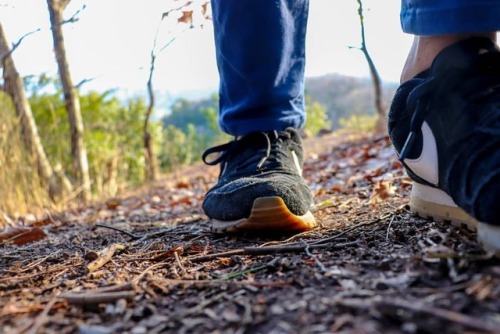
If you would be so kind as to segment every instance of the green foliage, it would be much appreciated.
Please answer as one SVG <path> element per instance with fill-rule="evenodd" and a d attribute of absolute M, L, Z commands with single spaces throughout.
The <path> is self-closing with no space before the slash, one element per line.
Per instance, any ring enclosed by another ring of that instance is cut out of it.
<path fill-rule="evenodd" d="M 197 101 L 190 101 L 180 98 L 171 108 L 171 113 L 163 118 L 162 120 L 166 129 L 170 124 L 186 132 L 188 124 L 192 124 L 201 129 L 207 129 L 206 121 L 207 121 L 203 111 L 209 109 L 218 110 L 218 95 L 214 95 L 208 99 L 204 99 Z"/>
<path fill-rule="evenodd" d="M 313 102 L 311 97 L 308 94 L 306 97 L 306 107 L 305 105 L 307 117 L 305 127 L 305 129 L 309 131 L 315 136 L 320 130 L 325 129 L 330 129 L 332 125 L 327 114 L 326 109 L 323 105 L 317 102 Z"/>
<path fill-rule="evenodd" d="M 375 129 L 378 117 L 377 115 L 358 115 L 354 114 L 349 117 L 339 119 L 339 123 L 342 128 L 352 129 L 356 130 L 360 130 L 366 132 L 374 131 Z"/>
<path fill-rule="evenodd" d="M 171 114 L 164 117 L 162 121 L 165 126 L 164 135 L 164 145 L 161 151 L 160 158 L 161 167 L 165 171 L 174 170 L 182 165 L 189 164 L 199 161 L 202 154 L 206 149 L 219 143 L 231 140 L 230 136 L 222 132 L 218 124 L 218 99 L 215 95 L 208 99 L 199 101 L 191 102 L 182 99 L 173 106 Z M 181 120 L 188 121 L 184 124 Z"/>
<path fill-rule="evenodd" d="M 164 132 L 165 140 L 165 144 L 160 154 L 160 164 L 162 169 L 168 171 L 173 170 L 177 167 L 187 164 L 191 164 L 199 159 L 200 156 L 203 149 L 203 137 L 196 134 L 196 128 L 191 122 L 187 126 L 187 133 L 173 125 L 169 125 Z"/>
<path fill-rule="evenodd" d="M 123 103 L 109 92 L 102 93 L 92 92 L 80 96 L 80 102 L 85 130 L 84 139 L 87 150 L 90 171 L 94 192 L 112 195 L 116 192 L 118 184 L 139 182 L 144 178 L 145 163 L 143 153 L 143 122 L 146 111 L 146 105 L 143 99 L 136 98 Z M 65 108 L 61 92 L 51 93 L 32 94 L 30 101 L 44 146 L 47 152 L 49 159 L 53 165 L 60 164 L 70 177 L 72 169 L 70 152 L 71 147 L 68 117 Z M 151 122 L 150 129 L 155 149 L 160 147 L 162 142 L 161 127 L 161 122 Z"/>

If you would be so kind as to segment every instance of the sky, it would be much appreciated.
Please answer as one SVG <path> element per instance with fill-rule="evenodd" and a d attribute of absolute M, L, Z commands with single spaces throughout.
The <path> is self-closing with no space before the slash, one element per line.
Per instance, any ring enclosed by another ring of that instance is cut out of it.
<path fill-rule="evenodd" d="M 122 97 L 144 94 L 149 73 L 150 55 L 155 34 L 162 14 L 181 2 L 173 0 L 72 0 L 65 11 L 65 18 L 69 18 L 78 11 L 78 22 L 64 25 L 65 40 L 70 69 L 75 84 L 86 79 L 94 79 L 81 87 L 85 90 L 103 90 L 115 89 Z M 160 97 L 160 104 L 178 97 L 201 97 L 217 90 L 218 78 L 213 41 L 213 30 L 211 22 L 199 20 L 198 24 L 204 22 L 204 28 L 187 29 L 184 25 L 176 25 L 174 21 L 163 21 L 157 43 L 159 49 L 175 37 L 174 41 L 157 54 L 154 82 L 155 90 Z M 306 77 L 318 76 L 330 73 L 339 73 L 360 77 L 369 77 L 368 67 L 361 51 L 349 47 L 360 45 L 360 31 L 356 0 L 310 0 L 310 9 L 306 48 Z M 26 37 L 13 55 L 18 71 L 24 76 L 44 73 L 57 77 L 57 67 L 52 50 L 52 39 L 49 27 L 49 17 L 45 0 L 0 0 L 0 19 L 9 40 L 14 43 L 30 31 L 41 30 Z M 397 82 L 412 40 L 411 36 L 403 33 L 400 28 L 399 13 L 400 0 L 364 0 L 366 36 L 368 48 L 383 80 Z"/>

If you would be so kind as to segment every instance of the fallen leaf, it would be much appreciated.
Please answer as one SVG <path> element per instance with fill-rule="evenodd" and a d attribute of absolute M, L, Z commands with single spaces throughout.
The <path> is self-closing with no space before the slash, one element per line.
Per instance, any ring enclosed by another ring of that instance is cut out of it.
<path fill-rule="evenodd" d="M 226 267 L 230 266 L 231 260 L 230 262 L 230 258 L 224 257 L 222 257 L 218 259 L 219 263 L 224 266 Z"/>
<path fill-rule="evenodd" d="M 182 11 L 182 15 L 178 20 L 179 23 L 192 23 L 193 19 L 193 11 Z"/>
<path fill-rule="evenodd" d="M 391 196 L 395 194 L 396 188 L 390 184 L 390 182 L 381 180 L 376 183 L 371 196 L 369 202 L 372 207 L 376 205 L 378 203 L 385 200 Z"/>
<path fill-rule="evenodd" d="M 39 227 L 48 225 L 54 223 L 54 222 L 51 216 L 47 216 L 43 218 L 35 221 L 36 222 L 31 223 L 30 226 L 35 227 Z"/>
<path fill-rule="evenodd" d="M 8 229 L 0 233 L 0 242 L 6 242 L 11 241 L 18 246 L 22 245 L 42 239 L 46 237 L 46 235 L 40 228 L 36 227 L 15 227 L 17 228 Z"/>
<path fill-rule="evenodd" d="M 179 181 L 178 183 L 177 181 L 176 187 L 180 189 L 185 189 L 190 187 L 190 184 L 188 182 L 184 181 Z"/>
<path fill-rule="evenodd" d="M 106 207 L 110 210 L 115 210 L 122 202 L 120 198 L 111 198 L 106 201 Z"/>
<path fill-rule="evenodd" d="M 168 250 L 157 255 L 153 257 L 153 261 L 154 260 L 169 258 L 173 257 L 175 253 L 180 254 L 182 254 L 184 251 L 183 247 L 179 246 L 174 246 L 176 247 L 171 248 Z"/>

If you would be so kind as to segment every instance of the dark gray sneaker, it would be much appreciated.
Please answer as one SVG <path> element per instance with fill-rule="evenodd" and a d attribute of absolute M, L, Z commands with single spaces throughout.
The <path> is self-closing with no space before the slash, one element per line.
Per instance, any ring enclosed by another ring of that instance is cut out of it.
<path fill-rule="evenodd" d="M 410 177 L 414 180 L 411 197 L 410 209 L 421 216 L 467 226 L 472 229 L 477 229 L 479 241 L 488 249 L 500 253 L 500 52 L 494 43 L 487 39 L 475 38 L 462 41 L 445 49 L 437 56 L 430 69 L 401 85 L 394 98 L 389 115 L 389 132 L 393 143 Z"/>
<path fill-rule="evenodd" d="M 303 156 L 302 140 L 295 129 L 289 128 L 284 131 L 256 132 L 243 136 L 225 144 L 211 148 L 204 152 L 202 159 L 206 164 L 211 165 L 222 164 L 218 182 L 206 195 L 203 202 L 203 209 L 205 213 L 211 220 L 213 231 L 218 233 L 257 230 L 264 230 L 282 232 L 295 232 L 308 230 L 316 227 L 316 222 L 310 210 L 313 204 L 313 197 L 302 176 Z M 208 156 L 214 153 L 221 153 L 214 161 L 207 161 Z"/>

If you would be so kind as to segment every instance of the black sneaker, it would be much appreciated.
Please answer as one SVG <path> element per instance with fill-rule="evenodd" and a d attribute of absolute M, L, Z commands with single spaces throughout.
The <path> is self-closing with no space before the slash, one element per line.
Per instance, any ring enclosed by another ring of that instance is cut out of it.
<path fill-rule="evenodd" d="M 222 164 L 218 182 L 206 195 L 203 202 L 203 209 L 205 213 L 211 220 L 213 232 L 230 232 L 256 230 L 271 230 L 285 232 L 310 230 L 316 226 L 316 222 L 310 211 L 313 201 L 313 197 L 302 176 L 303 154 L 301 138 L 296 130 L 289 128 L 282 132 L 254 132 L 222 145 L 211 148 L 204 152 L 202 159 L 206 164 L 211 165 Z M 218 158 L 212 161 L 206 161 L 209 155 L 217 152 L 221 153 Z"/>
<path fill-rule="evenodd" d="M 459 42 L 445 49 L 437 56 L 430 69 L 401 85 L 395 95 L 389 114 L 389 131 L 391 139 L 408 174 L 414 181 L 411 197 L 411 210 L 423 217 L 443 221 L 450 221 L 456 225 L 465 225 L 472 229 L 477 229 L 479 240 L 485 248 L 500 253 L 500 52 L 493 42 L 487 39 L 475 38 Z"/>

